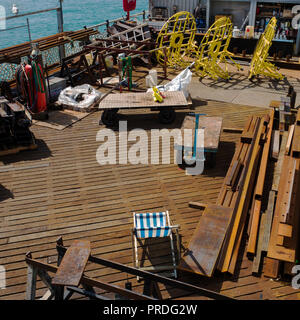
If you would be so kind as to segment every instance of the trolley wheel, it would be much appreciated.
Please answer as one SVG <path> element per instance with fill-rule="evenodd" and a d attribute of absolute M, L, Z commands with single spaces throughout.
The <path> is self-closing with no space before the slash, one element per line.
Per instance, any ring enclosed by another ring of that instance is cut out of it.
<path fill-rule="evenodd" d="M 174 122 L 175 118 L 176 118 L 176 114 L 174 110 L 170 108 L 163 108 L 159 113 L 158 118 L 159 116 L 159 121 L 164 124 L 169 124 L 173 122 Z"/>
<path fill-rule="evenodd" d="M 107 110 L 104 110 L 101 117 L 101 121 L 99 122 L 100 126 L 103 122 L 104 126 L 105 125 L 108 127 L 112 127 L 116 125 L 118 120 L 117 115 L 118 109 L 111 109 Z M 102 123 L 100 122 L 102 121 Z"/>

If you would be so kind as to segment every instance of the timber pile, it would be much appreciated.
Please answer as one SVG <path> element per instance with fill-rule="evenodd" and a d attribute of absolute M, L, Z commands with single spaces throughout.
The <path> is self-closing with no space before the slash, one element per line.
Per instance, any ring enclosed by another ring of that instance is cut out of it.
<path fill-rule="evenodd" d="M 300 111 L 299 109 L 295 123 L 291 125 L 288 132 L 284 130 L 282 138 L 279 155 L 273 177 L 273 182 L 271 190 L 269 193 L 269 199 L 267 211 L 262 216 L 262 221 L 259 236 L 256 256 L 254 260 L 253 272 L 257 273 L 262 262 L 262 255 L 266 254 L 263 271 L 265 276 L 276 278 L 282 269 L 284 274 L 291 274 L 291 269 L 297 261 L 299 236 L 298 238 L 299 229 L 300 203 L 299 199 L 300 195 Z"/>
<path fill-rule="evenodd" d="M 89 36 L 93 35 L 98 34 L 98 31 L 94 29 L 84 29 L 76 31 L 71 31 L 60 33 L 53 35 L 37 39 L 32 41 L 32 43 L 38 43 L 40 51 L 44 51 L 58 46 L 66 44 L 72 41 L 77 41 L 88 40 Z M 26 42 L 21 44 L 6 48 L 0 50 L 0 63 L 20 63 L 22 57 L 29 56 L 32 50 L 30 42 Z"/>
<path fill-rule="evenodd" d="M 281 269 L 284 274 L 291 274 L 291 269 L 299 259 L 298 252 L 300 213 L 300 109 L 297 113 L 295 123 L 292 123 L 296 109 L 286 106 L 288 111 L 283 109 L 279 101 L 275 107 L 272 101 L 270 113 L 264 117 L 251 117 L 246 124 L 219 194 L 216 205 L 209 205 L 191 202 L 191 206 L 205 209 L 186 251 L 179 265 L 179 269 L 211 277 L 215 270 L 234 274 L 238 258 L 244 231 L 247 231 L 248 239 L 246 250 L 248 257 L 253 258 L 252 273 L 259 274 L 262 264 L 264 276 L 277 278 Z M 273 174 L 272 186 L 270 187 L 266 178 L 268 172 Z M 274 172 L 267 170 L 272 170 L 271 159 L 277 160 Z M 263 203 L 264 198 L 268 198 L 268 203 Z M 282 114 L 289 115 L 282 118 Z M 288 131 L 284 130 L 288 127 Z"/>
<path fill-rule="evenodd" d="M 263 150 L 269 146 L 270 134 L 270 128 L 272 127 L 274 116 L 274 109 L 269 114 L 264 117 L 250 117 L 242 133 L 241 138 L 234 155 L 217 200 L 216 206 L 210 205 L 206 206 L 202 216 L 194 234 L 189 244 L 188 249 L 179 265 L 179 269 L 211 277 L 215 269 L 224 272 L 234 273 L 242 240 L 242 237 L 254 189 L 257 173 L 260 175 L 261 183 L 255 189 L 258 201 L 261 198 L 264 175 L 260 172 L 266 165 L 259 160 L 265 159 L 267 152 Z M 214 232 L 206 232 L 206 230 L 211 230 L 213 226 Z M 217 212 L 218 218 L 214 219 Z M 198 207 L 204 207 L 200 203 Z M 198 205 L 193 202 L 193 206 Z"/>

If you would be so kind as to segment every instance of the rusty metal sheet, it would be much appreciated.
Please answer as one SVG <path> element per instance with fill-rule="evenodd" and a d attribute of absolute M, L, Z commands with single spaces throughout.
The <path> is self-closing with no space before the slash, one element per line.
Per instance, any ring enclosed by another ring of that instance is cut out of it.
<path fill-rule="evenodd" d="M 222 245 L 231 220 L 233 210 L 234 209 L 216 205 L 209 205 L 205 210 L 200 220 L 192 238 L 189 244 L 187 252 L 184 255 L 178 268 L 187 271 L 211 277 L 215 268 Z"/>
<path fill-rule="evenodd" d="M 82 277 L 84 270 L 91 252 L 90 247 L 90 241 L 80 240 L 75 240 L 72 244 L 67 250 L 63 258 L 56 274 L 52 280 L 52 284 L 56 285 L 73 286 L 78 286 Z"/>
<path fill-rule="evenodd" d="M 187 107 L 188 103 L 182 91 L 176 91 L 172 92 L 164 92 L 163 94 L 165 97 L 164 101 L 160 103 L 159 102 L 155 102 L 153 98 L 152 93 L 148 92 L 144 93 L 145 92 L 131 93 L 123 93 L 111 94 L 101 101 L 99 105 L 99 109 L 107 109 L 118 108 L 123 109 L 130 108 L 128 109 L 137 108 L 149 108 L 172 107 Z"/>

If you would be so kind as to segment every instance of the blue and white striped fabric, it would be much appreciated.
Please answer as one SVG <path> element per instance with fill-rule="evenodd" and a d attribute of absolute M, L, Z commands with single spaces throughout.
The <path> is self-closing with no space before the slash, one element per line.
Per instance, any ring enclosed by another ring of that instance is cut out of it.
<path fill-rule="evenodd" d="M 167 224 L 167 217 L 166 212 L 160 212 L 156 213 L 139 213 L 135 214 L 135 220 L 136 234 L 137 238 L 148 238 L 165 237 L 169 236 L 171 232 L 171 228 Z"/>

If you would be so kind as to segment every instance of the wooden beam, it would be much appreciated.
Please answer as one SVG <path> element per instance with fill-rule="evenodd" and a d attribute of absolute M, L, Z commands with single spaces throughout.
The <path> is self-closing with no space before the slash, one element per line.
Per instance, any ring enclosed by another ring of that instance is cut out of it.
<path fill-rule="evenodd" d="M 297 242 L 295 237 L 290 246 L 283 246 L 283 236 L 278 235 L 278 231 L 281 215 L 281 211 L 284 200 L 283 201 L 289 183 L 286 171 L 287 172 L 293 168 L 295 159 L 285 155 L 282 167 L 284 170 L 281 175 L 280 180 L 275 210 L 273 219 L 271 232 L 269 244 L 268 249 L 268 257 L 271 258 L 289 262 L 295 262 L 296 241 Z M 297 161 L 296 171 L 298 170 L 299 164 Z M 297 193 L 293 196 L 297 198 Z M 296 206 L 297 206 L 297 202 L 294 202 Z M 296 207 L 293 209 L 298 210 Z"/>
<path fill-rule="evenodd" d="M 278 158 L 279 153 L 280 139 L 280 134 L 279 130 L 274 130 L 272 136 L 271 153 L 271 158 L 277 160 Z"/>
<path fill-rule="evenodd" d="M 292 156 L 298 158 L 300 158 L 300 125 L 296 125 L 294 131 L 294 135 L 292 149 Z"/>
<path fill-rule="evenodd" d="M 280 222 L 283 223 L 287 223 L 288 215 L 291 214 L 290 210 L 294 187 L 296 171 L 296 167 L 297 163 L 295 159 L 290 158 L 291 166 L 287 169 L 289 170 L 285 170 L 284 175 L 286 175 L 286 184 L 285 189 L 283 193 L 281 202 L 280 207 Z"/>
<path fill-rule="evenodd" d="M 289 132 L 286 146 L 285 155 L 289 155 L 290 153 L 291 145 L 294 133 L 295 125 L 291 125 L 289 128 Z"/>
<path fill-rule="evenodd" d="M 227 272 L 229 267 L 230 262 L 234 248 L 234 245 L 236 241 L 237 234 L 239 227 L 243 211 L 244 211 L 244 206 L 247 197 L 249 197 L 248 191 L 253 171 L 259 150 L 260 146 L 260 140 L 262 132 L 263 132 L 264 124 L 261 118 L 259 118 L 256 124 L 256 127 L 254 135 L 253 142 L 251 145 L 251 149 L 249 154 L 249 158 L 246 165 L 244 175 L 242 179 L 242 187 L 235 205 L 234 212 L 235 212 L 232 230 L 231 231 L 227 249 L 222 269 L 222 272 Z"/>
<path fill-rule="evenodd" d="M 265 213 L 263 213 L 261 217 L 259 231 L 258 241 L 257 246 L 256 255 L 253 261 L 252 268 L 252 273 L 257 274 L 259 273 L 261 264 L 262 252 L 263 241 L 263 237 L 265 230 L 265 223 L 267 218 L 267 214 Z"/>
<path fill-rule="evenodd" d="M 274 118 L 274 108 L 270 114 L 270 120 L 267 129 L 267 137 L 263 149 L 257 181 L 254 198 L 255 198 L 254 203 L 254 208 L 252 217 L 251 222 L 250 231 L 247 249 L 247 254 L 255 254 L 257 238 L 259 223 L 261 207 L 262 204 L 261 201 L 264 189 L 265 181 L 270 148 L 272 131 Z"/>
<path fill-rule="evenodd" d="M 298 109 L 296 121 L 296 125 L 300 126 L 300 109 Z"/>
<path fill-rule="evenodd" d="M 278 188 L 281 175 L 282 168 L 286 146 L 288 136 L 288 132 L 284 132 L 282 138 L 282 140 L 279 155 L 278 160 L 276 164 L 275 171 L 273 177 L 272 191 L 278 191 Z"/>
<path fill-rule="evenodd" d="M 278 260 L 266 257 L 264 260 L 264 264 L 263 271 L 265 277 L 276 278 L 277 278 L 279 273 L 280 261 Z"/>
<path fill-rule="evenodd" d="M 236 133 L 241 133 L 243 132 L 243 128 L 234 128 L 224 127 L 222 128 L 223 132 Z"/>
<path fill-rule="evenodd" d="M 292 236 L 292 229 L 293 229 L 291 225 L 280 223 L 279 222 L 278 231 L 278 235 L 291 238 Z"/>
<path fill-rule="evenodd" d="M 266 218 L 264 232 L 262 246 L 262 251 L 267 252 L 270 236 L 271 231 L 272 223 L 273 218 L 276 195 L 275 191 L 270 191 L 269 194 L 268 203 L 266 213 Z"/>

